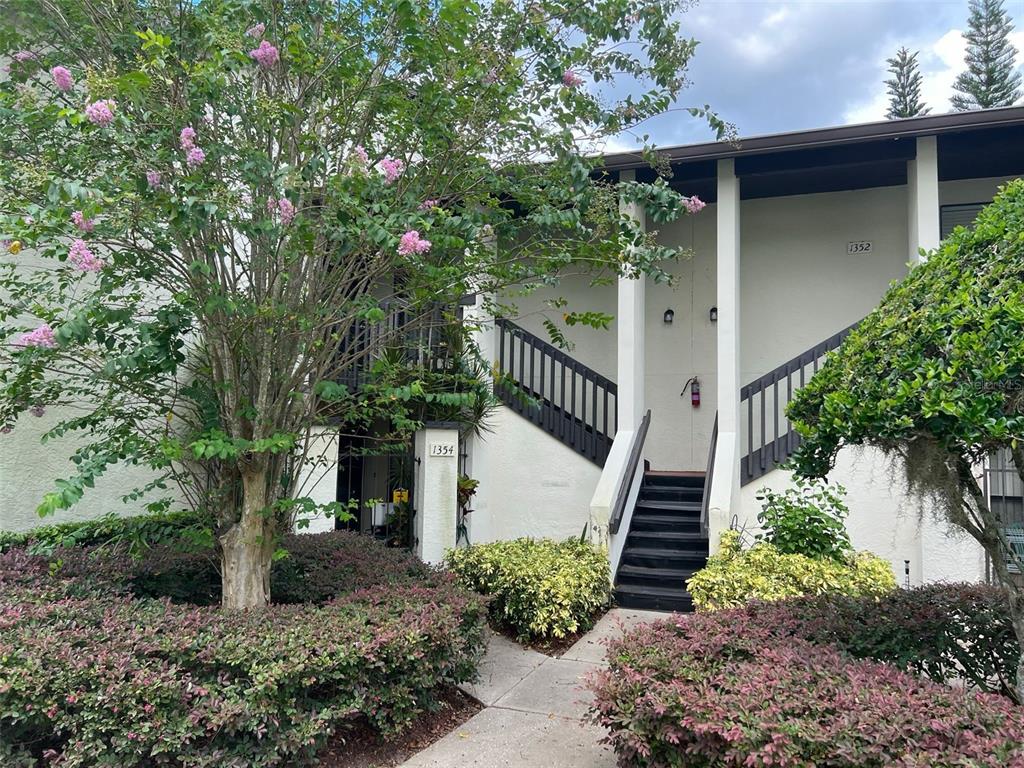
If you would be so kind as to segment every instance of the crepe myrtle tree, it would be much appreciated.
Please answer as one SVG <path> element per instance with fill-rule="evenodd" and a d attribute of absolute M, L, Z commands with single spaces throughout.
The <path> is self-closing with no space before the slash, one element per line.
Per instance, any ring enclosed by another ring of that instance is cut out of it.
<path fill-rule="evenodd" d="M 21 413 L 57 405 L 63 418 L 46 436 L 78 435 L 72 470 L 40 504 L 44 514 L 72 506 L 112 464 L 139 464 L 156 470 L 156 480 L 131 495 L 181 496 L 209 517 L 221 559 L 225 608 L 259 607 L 269 602 L 269 568 L 278 536 L 312 505 L 294 482 L 314 425 L 367 420 L 382 412 L 409 427 L 410 402 L 467 403 L 475 394 L 412 377 L 390 389 L 350 392 L 339 381 L 365 358 L 405 343 L 404 323 L 370 343 L 350 343 L 352 329 L 382 321 L 399 301 L 403 318 L 424 321 L 471 291 L 490 296 L 510 286 L 549 284 L 568 271 L 668 279 L 661 265 L 677 255 L 618 212 L 620 199 L 637 202 L 656 223 L 676 218 L 694 203 L 670 190 L 667 180 L 622 184 L 600 177 L 587 153 L 593 142 L 636 128 L 674 104 L 696 43 L 681 36 L 677 15 L 685 0 L 481 1 L 467 0 L 8 0 L 0 27 L 0 58 L 9 70 L 0 81 L 0 197 L 2 355 L 0 426 L 10 431 Z M 704 107 L 686 110 L 722 132 L 726 127 Z M 607 319 L 566 309 L 567 319 L 599 324 Z"/>
<path fill-rule="evenodd" d="M 974 537 L 988 554 L 997 577 L 1007 588 L 1014 628 L 1024 654 L 1024 584 L 1010 575 L 1010 564 L 1024 572 L 1024 560 L 1008 543 L 1003 522 L 991 508 L 979 483 L 979 466 L 992 452 L 1008 448 L 1019 476 L 1024 477 L 1024 226 L 1024 180 L 1008 183 L 979 216 L 972 229 L 959 228 L 885 295 L 878 307 L 853 331 L 794 400 L 788 411 L 803 439 L 793 465 L 800 476 L 823 477 L 832 469 L 839 449 L 847 445 L 873 445 L 901 459 L 910 489 L 935 502 L 951 524 Z M 1024 663 L 1020 665 L 1016 684 L 1018 701 L 1024 701 Z"/>

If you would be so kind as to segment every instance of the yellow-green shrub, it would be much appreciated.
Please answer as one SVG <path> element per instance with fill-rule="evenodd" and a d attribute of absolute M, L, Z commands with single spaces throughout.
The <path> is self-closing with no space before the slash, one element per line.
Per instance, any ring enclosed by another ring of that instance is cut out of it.
<path fill-rule="evenodd" d="M 736 530 L 723 533 L 719 552 L 708 560 L 707 566 L 695 574 L 686 584 L 699 611 L 741 607 L 751 600 L 775 601 L 790 597 L 831 593 L 858 596 L 884 594 L 896 588 L 896 581 L 889 562 L 868 552 L 859 552 L 842 562 L 827 558 L 817 559 L 795 554 L 784 554 L 771 544 L 762 541 L 747 549 L 742 549 Z"/>
<path fill-rule="evenodd" d="M 492 597 L 490 613 L 493 620 L 512 629 L 521 638 L 560 638 L 589 628 L 599 611 L 607 606 L 610 600 L 609 568 L 606 550 L 575 540 L 559 541 L 523 538 L 477 545 L 449 551 L 446 556 L 446 564 L 467 588 Z"/>

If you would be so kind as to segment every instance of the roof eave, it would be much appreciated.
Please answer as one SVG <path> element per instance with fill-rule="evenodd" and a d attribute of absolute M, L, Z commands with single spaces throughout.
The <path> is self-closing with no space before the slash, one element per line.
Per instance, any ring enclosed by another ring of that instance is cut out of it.
<path fill-rule="evenodd" d="M 655 151 L 672 162 L 720 159 L 739 156 L 882 140 L 907 138 L 1011 125 L 1024 125 L 1024 107 L 1007 107 L 994 109 L 949 113 L 897 120 L 892 120 L 741 138 L 735 142 L 720 141 L 660 148 Z M 648 166 L 639 151 L 607 155 L 601 167 L 612 172 Z"/>

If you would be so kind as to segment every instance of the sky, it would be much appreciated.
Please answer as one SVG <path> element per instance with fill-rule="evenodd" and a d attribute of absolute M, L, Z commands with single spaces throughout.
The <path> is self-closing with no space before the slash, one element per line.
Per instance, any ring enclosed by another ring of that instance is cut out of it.
<path fill-rule="evenodd" d="M 953 80 L 963 68 L 964 42 L 962 36 L 968 13 L 967 0 L 703 0 L 682 15 L 683 34 L 700 41 L 688 73 L 692 85 L 678 98 L 678 107 L 709 105 L 746 136 L 885 119 L 888 100 L 885 92 L 886 60 L 902 45 L 920 52 L 918 59 L 924 80 L 922 97 L 933 113 L 948 112 Z M 714 139 L 706 124 L 676 110 L 644 125 L 644 129 L 660 147 Z M 1018 63 L 1024 66 L 1024 0 L 1004 0 L 1015 27 L 1011 38 L 1019 52 Z M 633 137 L 620 136 L 605 149 L 612 151 L 636 147 Z"/>

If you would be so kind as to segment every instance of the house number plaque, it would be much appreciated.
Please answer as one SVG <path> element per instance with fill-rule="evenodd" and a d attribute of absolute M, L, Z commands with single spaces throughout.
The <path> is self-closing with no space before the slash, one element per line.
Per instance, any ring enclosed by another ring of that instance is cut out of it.
<path fill-rule="evenodd" d="M 433 457 L 454 457 L 456 454 L 456 445 L 449 443 L 444 444 L 431 444 L 429 447 L 429 455 Z"/>

